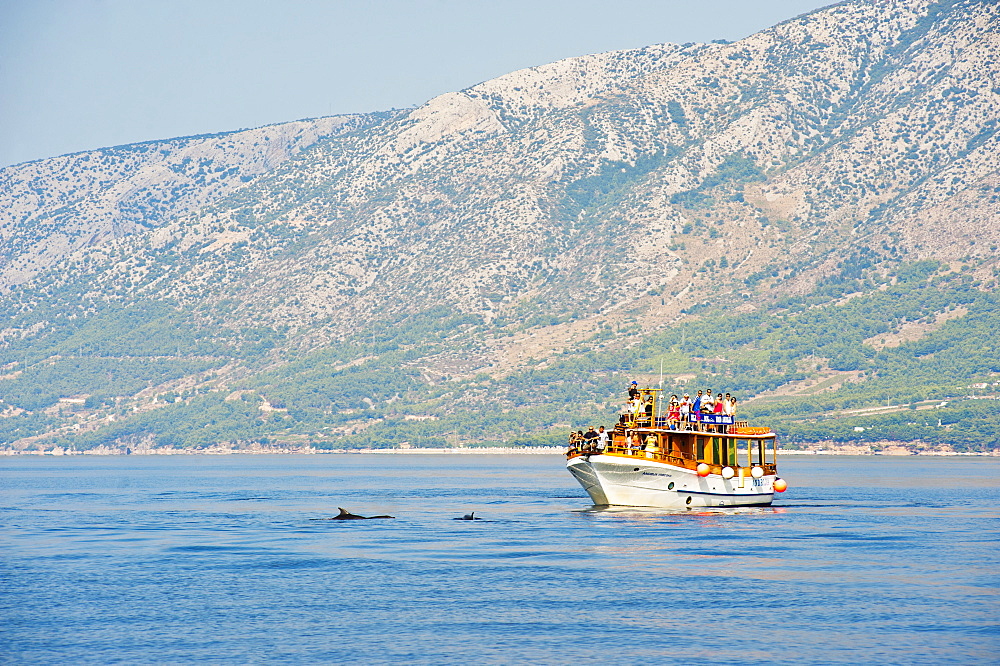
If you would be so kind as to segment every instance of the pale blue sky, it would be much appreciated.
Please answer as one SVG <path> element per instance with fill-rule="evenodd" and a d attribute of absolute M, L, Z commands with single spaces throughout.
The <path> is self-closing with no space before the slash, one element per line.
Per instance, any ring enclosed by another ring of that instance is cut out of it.
<path fill-rule="evenodd" d="M 308 117 L 414 106 L 446 91 L 458 90 L 511 71 L 578 55 L 671 42 L 706 42 L 715 39 L 736 40 L 779 22 L 826 5 L 826 0 L 95 0 L 0 0 L 0 166 L 88 149 L 155 139 L 240 129 Z"/>

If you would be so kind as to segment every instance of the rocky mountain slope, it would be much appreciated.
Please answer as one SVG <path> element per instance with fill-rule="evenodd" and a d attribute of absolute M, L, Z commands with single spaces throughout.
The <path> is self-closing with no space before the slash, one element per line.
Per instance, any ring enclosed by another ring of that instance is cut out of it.
<path fill-rule="evenodd" d="M 76 251 L 153 228 L 224 197 L 260 175 L 269 172 L 299 152 L 332 135 L 371 123 L 370 116 L 348 116 L 295 122 L 215 135 L 172 139 L 84 152 L 9 167 L 0 171 L 0 251 L 4 260 L 0 273 L 0 291 L 22 283 Z"/>
<path fill-rule="evenodd" d="M 0 278 L 6 290 L 8 365 L 27 383 L 34 363 L 88 348 L 103 358 L 154 356 L 181 364 L 215 358 L 212 378 L 190 373 L 187 365 L 145 382 L 145 397 L 195 390 L 268 392 L 322 362 L 342 375 L 393 362 L 408 369 L 405 387 L 297 417 L 290 405 L 288 434 L 316 438 L 315 427 L 348 434 L 391 419 L 387 414 L 452 418 L 457 410 L 436 399 L 443 381 L 469 405 L 492 405 L 528 371 L 583 357 L 599 343 L 620 353 L 664 336 L 684 339 L 693 317 L 718 312 L 734 315 L 786 311 L 789 296 L 835 305 L 847 295 L 883 292 L 917 261 L 937 261 L 937 279 L 962 272 L 983 295 L 995 291 L 1000 188 L 997 170 L 1000 14 L 995 3 L 970 0 L 852 1 L 802 16 L 732 44 L 665 45 L 570 59 L 517 72 L 431 100 L 416 110 L 305 121 L 219 136 L 155 142 L 40 161 L 0 170 L 4 264 Z M 704 357 L 682 354 L 676 371 L 694 378 L 714 374 Z M 110 395 L 94 419 L 143 401 L 135 392 Z M 543 409 L 542 400 L 506 397 L 501 409 Z M 944 317 L 965 303 L 946 299 L 920 319 Z M 117 328 L 141 321 L 150 334 L 131 342 Z M 788 379 L 806 365 L 803 354 L 790 360 Z M 438 431 L 452 437 L 466 426 L 452 424 Z M 888 333 L 906 324 L 907 315 L 886 324 Z M 830 355 L 807 363 L 829 369 Z M 614 409 L 597 395 L 593 410 Z M 97 393 L 81 384 L 73 394 Z M 545 428 L 563 417 L 537 420 Z"/>

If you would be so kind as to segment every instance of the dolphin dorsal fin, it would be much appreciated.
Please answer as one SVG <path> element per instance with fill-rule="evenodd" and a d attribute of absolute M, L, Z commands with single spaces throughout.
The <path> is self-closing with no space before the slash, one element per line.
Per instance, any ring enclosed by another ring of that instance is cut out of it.
<path fill-rule="evenodd" d="M 339 512 L 339 516 L 349 516 L 352 514 L 343 508 L 339 507 L 338 506 Z"/>

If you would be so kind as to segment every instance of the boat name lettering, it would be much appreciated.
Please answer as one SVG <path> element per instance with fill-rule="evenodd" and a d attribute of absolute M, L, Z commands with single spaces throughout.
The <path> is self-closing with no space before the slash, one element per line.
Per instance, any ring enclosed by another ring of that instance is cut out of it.
<path fill-rule="evenodd" d="M 672 477 L 672 474 L 666 473 L 661 473 L 648 471 L 644 471 L 642 474 L 646 476 L 653 476 L 668 477 L 668 478 Z"/>

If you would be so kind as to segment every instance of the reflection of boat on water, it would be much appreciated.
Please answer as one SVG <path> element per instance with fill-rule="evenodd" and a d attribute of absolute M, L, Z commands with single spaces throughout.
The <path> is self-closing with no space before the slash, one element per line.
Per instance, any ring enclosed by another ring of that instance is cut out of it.
<path fill-rule="evenodd" d="M 672 426 L 657 410 L 659 389 L 646 388 L 640 391 L 652 407 L 649 412 L 625 415 L 612 433 L 604 449 L 571 448 L 567 454 L 567 467 L 588 493 L 596 505 L 613 505 L 673 508 L 766 506 L 772 504 L 774 492 L 783 492 L 787 484 L 776 475 L 776 434 L 767 427 L 751 427 L 731 416 L 719 415 L 700 415 L 694 422 Z"/>

